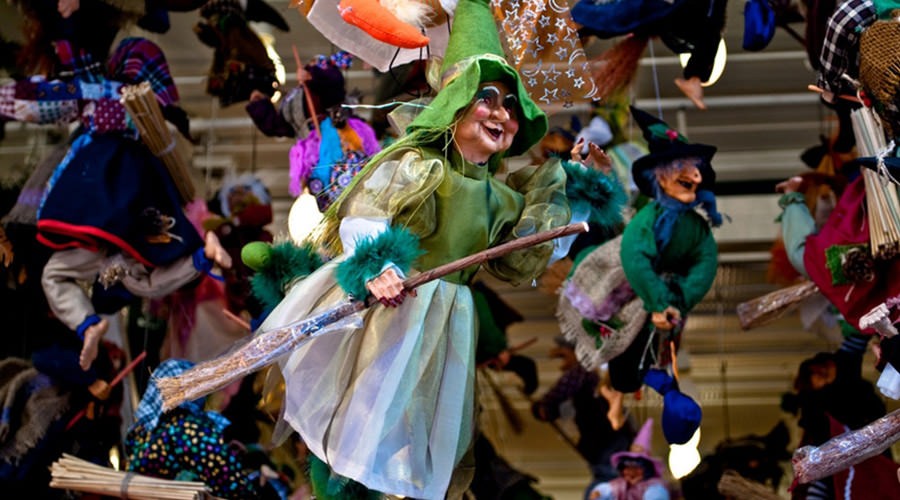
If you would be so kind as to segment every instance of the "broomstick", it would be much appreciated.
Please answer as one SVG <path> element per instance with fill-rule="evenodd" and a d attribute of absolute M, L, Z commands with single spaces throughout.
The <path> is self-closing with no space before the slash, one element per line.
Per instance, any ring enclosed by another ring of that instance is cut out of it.
<path fill-rule="evenodd" d="M 162 399 L 164 412 L 176 407 L 183 403 L 211 393 L 250 373 L 254 372 L 276 361 L 312 338 L 333 331 L 328 327 L 355 313 L 362 311 L 378 301 L 370 295 L 366 300 L 349 299 L 329 309 L 281 328 L 261 333 L 242 346 L 218 358 L 199 364 L 177 376 L 160 378 L 157 383 Z M 485 250 L 421 273 L 402 282 L 405 290 L 412 290 L 423 284 L 477 264 L 556 238 L 588 231 L 587 224 L 581 223 L 565 226 L 524 237 Z"/>
<path fill-rule="evenodd" d="M 742 329 L 747 330 L 765 324 L 783 316 L 802 301 L 818 292 L 818 286 L 810 281 L 805 281 L 799 284 L 777 290 L 752 300 L 738 304 L 736 310 Z"/>
<path fill-rule="evenodd" d="M 116 386 L 144 360 L 147 355 L 146 351 L 143 351 L 123 368 L 108 385 L 108 390 L 110 390 Z M 94 403 L 90 402 L 87 406 L 74 415 L 64 429 L 68 431 L 84 417 L 88 414 L 89 409 Z"/>
<path fill-rule="evenodd" d="M 900 410 L 896 410 L 859 429 L 839 435 L 818 446 L 805 446 L 798 449 L 792 459 L 794 474 L 794 484 L 804 484 L 830 476 L 879 454 L 900 439 Z"/>

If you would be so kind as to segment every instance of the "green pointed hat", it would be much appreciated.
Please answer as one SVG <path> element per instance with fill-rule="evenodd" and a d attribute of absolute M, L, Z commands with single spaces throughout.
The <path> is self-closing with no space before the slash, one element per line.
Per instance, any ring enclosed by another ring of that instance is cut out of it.
<path fill-rule="evenodd" d="M 519 130 L 506 156 L 517 156 L 525 153 L 544 136 L 548 128 L 547 116 L 531 99 L 524 87 L 515 68 L 509 65 L 504 58 L 496 25 L 487 0 L 460 0 L 455 11 L 450 38 L 441 69 L 440 89 L 428 108 L 421 112 L 407 128 L 407 132 L 411 133 L 416 130 L 435 130 L 448 127 L 453 123 L 458 113 L 469 105 L 477 92 L 479 84 L 490 81 L 505 81 L 517 95 L 519 104 L 518 114 Z"/>

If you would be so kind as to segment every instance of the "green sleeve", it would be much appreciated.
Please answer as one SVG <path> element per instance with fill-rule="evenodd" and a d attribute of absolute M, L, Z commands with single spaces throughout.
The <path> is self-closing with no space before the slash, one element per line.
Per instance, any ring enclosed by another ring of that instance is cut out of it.
<path fill-rule="evenodd" d="M 524 207 L 515 226 L 505 241 L 526 236 L 567 224 L 571 216 L 567 199 L 565 194 L 566 176 L 559 159 L 549 161 L 538 167 L 526 167 L 511 174 L 507 180 L 507 185 L 524 196 Z M 506 281 L 517 284 L 523 281 L 537 278 L 545 269 L 554 247 L 550 241 L 508 254 L 503 257 L 488 262 L 485 267 L 490 273 Z"/>
<path fill-rule="evenodd" d="M 644 303 L 644 308 L 649 312 L 660 312 L 673 303 L 673 297 L 668 287 L 654 267 L 654 262 L 658 261 L 658 252 L 653 231 L 653 224 L 657 216 L 658 204 L 650 203 L 640 210 L 626 227 L 623 233 L 621 248 L 621 258 L 624 271 L 627 279 L 632 288 Z"/>
<path fill-rule="evenodd" d="M 686 276 L 680 280 L 680 287 L 682 295 L 682 300 L 678 301 L 684 308 L 681 312 L 685 314 L 701 301 L 711 287 L 717 273 L 718 261 L 718 247 L 704 220 L 697 220 L 700 225 L 696 230 L 702 230 L 706 235 L 688 258 L 690 267 Z"/>

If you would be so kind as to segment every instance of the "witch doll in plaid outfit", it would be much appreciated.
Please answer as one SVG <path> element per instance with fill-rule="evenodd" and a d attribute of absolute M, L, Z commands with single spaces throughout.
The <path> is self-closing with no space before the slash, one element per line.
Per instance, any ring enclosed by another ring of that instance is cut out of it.
<path fill-rule="evenodd" d="M 122 86 L 148 80 L 165 116 L 187 135 L 187 117 L 177 105 L 178 94 L 162 51 L 147 39 L 126 37 L 109 59 L 109 77 L 83 68 L 93 67 L 90 56 L 81 50 L 74 54 L 63 41 L 56 43 L 62 62 L 77 69 L 72 80 L 47 80 L 37 77 L 0 86 L 0 114 L 4 119 L 41 123 L 65 123 L 80 120 L 80 126 L 64 158 L 51 174 L 37 212 L 38 240 L 55 251 L 43 269 L 42 284 L 52 312 L 84 342 L 77 362 L 87 371 L 96 357 L 100 341 L 108 326 L 75 280 L 102 281 L 103 287 L 95 286 L 94 299 L 113 289 L 143 297 L 158 297 L 170 293 L 213 267 L 213 262 L 229 268 L 231 259 L 211 232 L 204 240 L 185 216 L 172 177 L 157 157 L 141 142 L 119 98 Z M 114 300 L 111 309 L 125 304 Z"/>

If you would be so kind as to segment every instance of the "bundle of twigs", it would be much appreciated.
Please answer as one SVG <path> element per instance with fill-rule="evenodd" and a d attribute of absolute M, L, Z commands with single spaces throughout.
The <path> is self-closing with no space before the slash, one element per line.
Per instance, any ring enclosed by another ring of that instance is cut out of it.
<path fill-rule="evenodd" d="M 168 411 L 184 403 L 219 390 L 237 379 L 268 366 L 312 339 L 335 331 L 355 314 L 364 310 L 377 301 L 371 296 L 366 300 L 348 299 L 328 309 L 280 328 L 263 332 L 219 357 L 199 364 L 179 375 L 160 378 L 156 382 L 162 398 L 163 410 Z M 563 236 L 587 231 L 587 225 L 580 222 L 519 238 L 420 273 L 404 281 L 405 290 L 412 290 L 425 283 L 512 252 Z"/>
<path fill-rule="evenodd" d="M 726 470 L 722 475 L 717 486 L 718 492 L 728 498 L 736 500 L 777 500 L 781 498 L 770 488 L 758 482 L 745 478 L 733 470 Z"/>
<path fill-rule="evenodd" d="M 630 85 L 636 74 L 641 57 L 649 42 L 649 37 L 642 35 L 628 35 L 613 46 L 602 53 L 593 60 L 593 78 L 597 87 L 597 95 L 604 99 Z"/>
<path fill-rule="evenodd" d="M 804 300 L 818 292 L 818 287 L 811 281 L 804 282 L 777 290 L 751 300 L 738 304 L 736 311 L 742 329 L 747 330 L 763 325 L 781 317 L 788 312 L 792 310 Z"/>
<path fill-rule="evenodd" d="M 119 471 L 94 464 L 70 455 L 66 454 L 52 464 L 50 486 L 56 488 L 138 500 L 197 500 L 214 498 L 202 482 L 177 481 L 155 478 L 129 472 Z"/>
<path fill-rule="evenodd" d="M 121 93 L 121 101 L 138 131 L 143 142 L 153 154 L 161 159 L 169 172 L 179 193 L 182 203 L 185 204 L 193 200 L 195 195 L 195 188 L 189 172 L 190 144 L 186 141 L 176 141 L 176 135 L 168 127 L 159 105 L 149 83 L 145 81 L 137 85 L 123 86 Z"/>
<path fill-rule="evenodd" d="M 900 254 L 900 197 L 890 179 L 874 171 L 863 169 L 862 175 L 864 179 L 867 204 L 867 211 L 872 257 L 878 259 L 891 259 Z M 861 156 L 877 156 L 883 153 L 887 148 L 884 131 L 871 108 L 863 107 L 851 113 L 857 145 Z"/>

